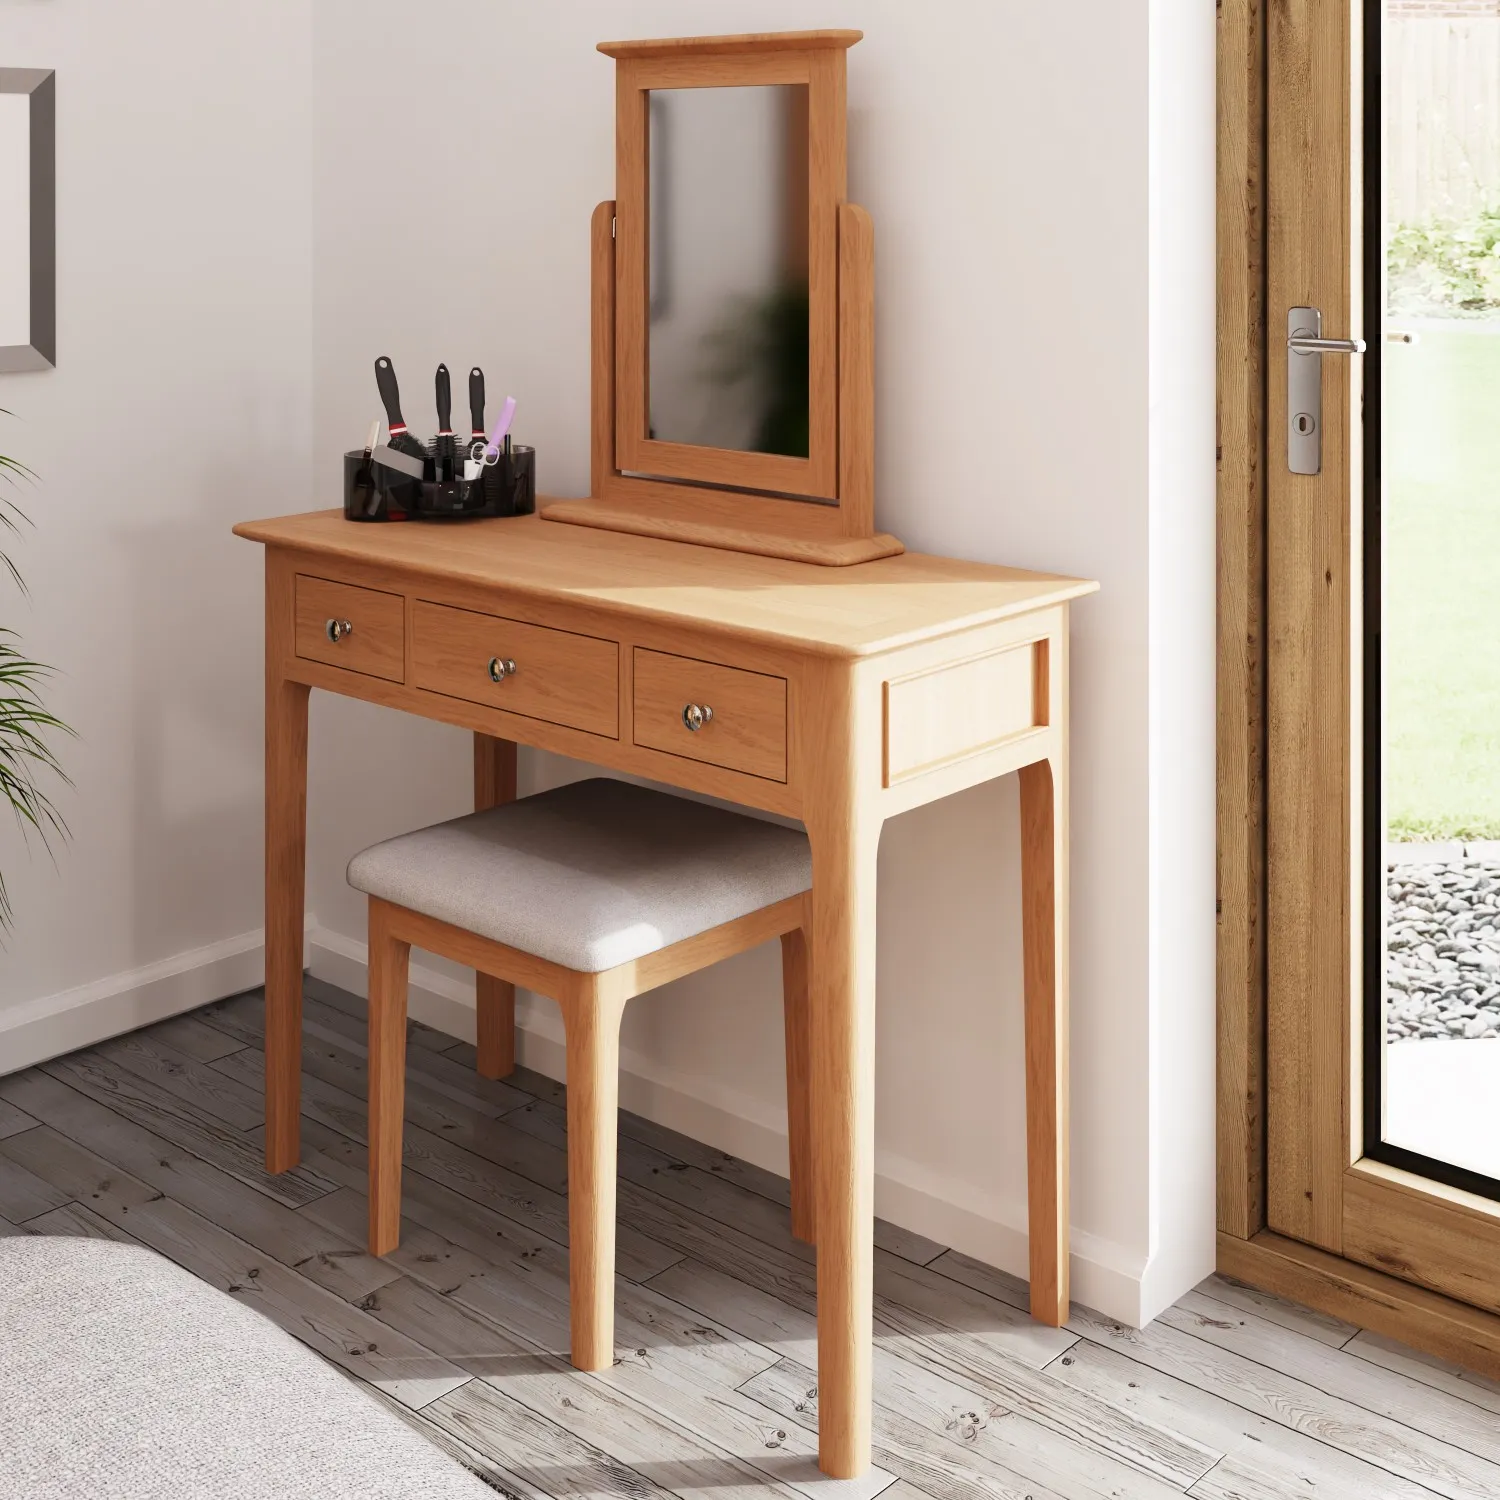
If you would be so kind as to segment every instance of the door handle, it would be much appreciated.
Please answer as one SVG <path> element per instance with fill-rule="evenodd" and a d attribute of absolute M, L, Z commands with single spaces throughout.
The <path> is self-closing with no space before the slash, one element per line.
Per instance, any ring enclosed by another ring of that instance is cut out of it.
<path fill-rule="evenodd" d="M 1298 335 L 1293 335 L 1288 337 L 1288 348 L 1298 354 L 1344 353 L 1351 354 L 1363 354 L 1367 348 L 1363 339 L 1336 339 Z"/>
<path fill-rule="evenodd" d="M 1320 309 L 1300 305 L 1289 309 L 1287 347 L 1287 463 L 1291 473 L 1316 476 L 1321 470 L 1321 435 L 1322 429 L 1321 370 L 1322 356 L 1326 354 L 1363 354 L 1366 348 L 1364 339 L 1323 338 Z"/>

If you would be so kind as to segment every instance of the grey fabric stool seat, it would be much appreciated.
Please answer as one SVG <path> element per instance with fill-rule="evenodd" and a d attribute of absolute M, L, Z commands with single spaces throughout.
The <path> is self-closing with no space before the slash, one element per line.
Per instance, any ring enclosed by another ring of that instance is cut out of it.
<path fill-rule="evenodd" d="M 146 1248 L 110 1240 L 18 1235 L 0 1241 L 0 1496 L 28 1500 L 385 1500 L 494 1500 L 490 1487 L 433 1447 L 329 1365 L 261 1315 Z"/>
<path fill-rule="evenodd" d="M 369 897 L 369 1150 L 370 1253 L 387 1255 L 399 1242 L 408 951 L 413 944 L 558 1001 L 566 1029 L 572 1362 L 581 1369 L 598 1370 L 613 1364 L 613 1295 L 619 1028 L 629 998 L 778 936 L 782 942 L 795 1234 L 813 1238 L 813 1195 L 807 1097 L 807 945 L 811 864 L 808 840 L 799 831 L 619 781 L 594 778 L 394 838 L 355 855 L 348 868 L 348 881 Z"/>

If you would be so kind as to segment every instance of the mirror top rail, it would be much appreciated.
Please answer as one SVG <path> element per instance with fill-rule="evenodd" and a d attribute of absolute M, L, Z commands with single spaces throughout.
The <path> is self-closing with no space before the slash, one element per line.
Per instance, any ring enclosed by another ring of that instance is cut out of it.
<path fill-rule="evenodd" d="M 802 31 L 601 42 L 596 46 L 599 52 L 618 59 L 668 58 L 710 54 L 721 56 L 737 54 L 746 55 L 793 51 L 802 52 L 826 49 L 846 50 L 862 39 L 863 32 L 856 29 L 822 29 Z"/>

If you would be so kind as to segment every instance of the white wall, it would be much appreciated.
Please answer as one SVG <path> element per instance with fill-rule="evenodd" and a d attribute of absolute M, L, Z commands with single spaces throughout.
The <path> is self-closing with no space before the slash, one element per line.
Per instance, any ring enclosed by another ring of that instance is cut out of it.
<path fill-rule="evenodd" d="M 1213 14 L 1190 0 L 1097 0 L 1066 6 L 825 0 L 815 23 L 865 29 L 849 60 L 850 186 L 877 224 L 878 522 L 915 548 L 1099 576 L 1104 591 L 1076 609 L 1074 642 L 1073 934 L 1075 1295 L 1131 1322 L 1154 1314 L 1213 1263 Z M 337 458 L 376 414 L 372 359 L 393 355 L 417 429 L 430 422 L 431 370 L 484 365 L 493 391 L 519 397 L 518 436 L 538 446 L 543 489 L 566 496 L 587 493 L 588 213 L 613 191 L 612 63 L 593 50 L 603 38 L 797 27 L 813 19 L 799 0 L 701 0 L 436 1 L 417 24 L 395 0 L 321 0 L 314 11 L 316 503 L 337 501 Z M 888 1216 L 1014 1270 L 1024 1270 L 1025 1205 L 1015 789 L 1009 780 L 904 816 L 887 826 L 880 858 L 878 1204 Z M 774 1167 L 784 1161 L 778 967 L 765 949 L 636 1004 L 627 1022 L 625 1102 Z M 365 842 L 469 805 L 468 738 L 367 706 L 315 698 L 309 903 L 319 922 L 315 969 L 358 985 L 363 911 L 341 878 L 345 859 Z M 466 979 L 434 962 L 420 1002 L 458 1026 Z M 528 1059 L 556 1068 L 558 1026 L 545 1001 L 526 1008 Z M 523 790 L 584 770 L 527 754 Z M 435 205 L 471 203 L 459 230 Z"/>
<path fill-rule="evenodd" d="M 74 832 L 53 866 L 37 848 L 28 856 L 8 816 L 0 817 L 0 859 L 14 898 L 18 928 L 0 951 L 0 1071 L 257 980 L 261 921 L 261 645 L 257 549 L 228 535 L 234 520 L 308 503 L 311 444 L 310 0 L 264 0 L 236 7 L 185 0 L 54 0 L 0 5 L 0 64 L 57 69 L 59 361 L 56 371 L 0 376 L 0 451 L 23 459 L 42 479 L 25 501 L 36 524 L 14 547 L 33 594 L 29 604 L 0 582 L 0 624 L 20 630 L 27 648 L 60 671 L 46 698 L 80 735 L 59 749 L 76 785 L 56 797 Z"/>
<path fill-rule="evenodd" d="M 377 413 L 371 361 L 393 355 L 419 431 L 430 419 L 431 370 L 485 365 L 495 397 L 512 390 L 550 493 L 587 491 L 588 214 L 613 189 L 612 64 L 593 50 L 600 38 L 808 25 L 799 0 L 432 0 L 419 19 L 393 0 L 264 0 L 253 6 L 57 0 L 0 7 L 0 63 L 59 69 L 59 369 L 0 379 L 0 444 L 44 475 L 21 556 L 34 590 L 29 606 L 0 591 L 0 618 L 63 671 L 50 700 L 82 733 L 65 755 L 78 787 L 61 799 L 76 833 L 54 869 L 0 826 L 20 927 L 0 956 L 0 1070 L 255 982 L 260 959 L 260 557 L 227 533 L 233 519 L 337 503 L 338 457 Z M 1213 582 L 1212 13 L 1192 0 L 987 1 L 827 0 L 815 22 L 866 30 L 850 57 L 850 181 L 877 224 L 879 523 L 917 548 L 1099 576 L 1104 590 L 1075 611 L 1073 860 L 1075 1294 L 1131 1322 L 1153 1314 L 1211 1267 L 1213 1251 Z M 887 826 L 880 859 L 879 1206 L 890 1217 L 1012 1269 L 1023 1270 L 1025 1213 L 1015 788 L 1009 780 L 899 818 Z M 772 1166 L 784 1161 L 778 965 L 765 949 L 637 1004 L 628 1022 L 626 1102 Z M 363 910 L 342 881 L 344 860 L 366 841 L 466 808 L 471 781 L 467 736 L 362 705 L 314 696 L 309 873 L 315 968 L 361 985 Z M 431 961 L 415 1002 L 460 1029 L 468 977 Z M 525 1009 L 529 1060 L 558 1066 L 556 1015 L 539 1001 Z M 522 786 L 536 788 L 586 768 L 527 754 Z"/>
<path fill-rule="evenodd" d="M 1149 122 L 1151 255 L 1149 528 L 1150 954 L 1148 975 L 1150 1051 L 1150 1256 L 1142 1290 L 1142 1308 L 1149 1315 L 1167 1306 L 1213 1266 L 1215 1221 L 1215 941 L 1216 935 L 1214 654 L 1216 534 L 1215 380 L 1215 16 L 1196 0 L 1150 0 L 1151 89 Z"/>

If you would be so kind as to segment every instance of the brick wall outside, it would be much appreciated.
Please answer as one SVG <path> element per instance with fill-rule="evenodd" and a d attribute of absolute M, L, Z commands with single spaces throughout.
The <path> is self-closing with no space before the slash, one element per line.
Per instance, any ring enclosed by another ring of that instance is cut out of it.
<path fill-rule="evenodd" d="M 1500 16 L 1500 0 L 1387 0 L 1386 13 L 1389 17 L 1457 17 Z"/>

